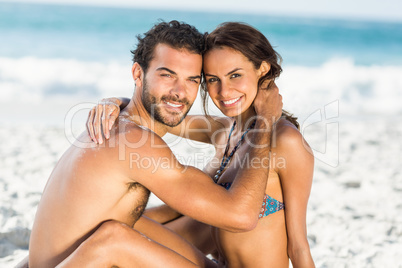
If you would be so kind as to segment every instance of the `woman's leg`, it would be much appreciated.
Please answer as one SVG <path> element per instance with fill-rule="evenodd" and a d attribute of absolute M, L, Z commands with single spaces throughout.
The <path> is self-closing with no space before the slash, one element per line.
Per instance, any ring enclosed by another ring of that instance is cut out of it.
<path fill-rule="evenodd" d="M 209 225 L 199 222 L 189 217 L 182 215 L 165 204 L 159 206 L 153 207 L 146 210 L 143 215 L 161 224 L 174 232 L 185 239 L 205 254 L 209 254 L 215 250 L 215 244 L 212 239 L 210 230 L 211 228 Z M 150 238 L 155 229 L 149 228 L 147 223 L 143 225 L 139 222 L 140 223 L 136 223 L 135 229 L 145 234 Z"/>
<path fill-rule="evenodd" d="M 85 241 L 67 258 L 56 267 L 154 267 L 213 267 L 214 264 L 206 258 L 199 258 L 200 252 L 195 253 L 191 250 L 198 251 L 178 236 L 166 234 L 162 228 L 158 231 L 163 239 L 162 240 L 169 238 L 168 245 L 162 245 L 154 241 L 137 231 L 124 224 L 114 221 L 110 221 L 102 224 L 95 233 Z M 189 255 L 185 257 L 168 247 L 171 246 Z M 186 257 L 193 258 L 192 262 Z"/>
<path fill-rule="evenodd" d="M 149 238 L 175 251 L 193 262 L 200 264 L 211 261 L 205 257 L 208 253 L 212 252 L 211 248 L 215 246 L 212 241 L 209 226 L 194 220 L 186 216 L 183 216 L 166 224 L 162 225 L 144 216 L 137 221 L 134 227 L 135 230 L 137 230 Z"/>
<path fill-rule="evenodd" d="M 201 251 L 205 254 L 209 254 L 213 253 L 216 249 L 215 243 L 213 242 L 211 234 L 211 227 L 208 225 L 195 220 L 187 216 L 183 216 L 179 218 L 164 225 L 165 226 L 179 235 L 195 246 L 195 247 Z"/>

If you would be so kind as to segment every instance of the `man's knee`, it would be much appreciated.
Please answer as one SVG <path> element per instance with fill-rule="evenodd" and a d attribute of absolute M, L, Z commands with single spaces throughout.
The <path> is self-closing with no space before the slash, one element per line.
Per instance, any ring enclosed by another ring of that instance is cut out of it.
<path fill-rule="evenodd" d="M 117 221 L 112 220 L 102 223 L 99 227 L 91 237 L 95 241 L 92 241 L 101 244 L 107 243 L 111 241 L 115 242 L 126 237 L 129 232 L 134 230 L 125 224 Z"/>
<path fill-rule="evenodd" d="M 102 223 L 94 233 L 79 246 L 75 252 L 75 258 L 82 259 L 91 260 L 92 263 L 98 261 L 103 264 L 108 263 L 114 259 L 108 259 L 110 255 L 114 256 L 112 253 L 117 250 L 119 246 L 122 246 L 124 240 L 128 233 L 131 228 L 124 224 L 116 221 L 111 220 L 106 222 Z"/>

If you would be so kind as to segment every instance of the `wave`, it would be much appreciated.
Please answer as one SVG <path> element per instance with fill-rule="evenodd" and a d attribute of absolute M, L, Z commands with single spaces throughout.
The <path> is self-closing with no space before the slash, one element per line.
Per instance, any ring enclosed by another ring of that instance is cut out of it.
<path fill-rule="evenodd" d="M 330 60 L 318 67 L 290 66 L 284 67 L 284 71 L 278 82 L 284 98 L 285 106 L 289 106 L 294 110 L 300 110 L 304 113 L 313 112 L 315 108 L 319 108 L 335 102 L 339 103 L 339 113 L 346 115 L 393 115 L 402 113 L 402 107 L 400 103 L 402 100 L 402 77 L 399 75 L 402 70 L 402 66 L 383 66 L 377 65 L 365 66 L 357 65 L 350 59 L 338 58 Z"/>
<path fill-rule="evenodd" d="M 70 59 L 46 59 L 31 57 L 18 58 L 20 59 L 8 58 L 0 58 L 0 88 L 2 88 L 0 97 L 2 101 L 16 100 L 25 101 L 42 101 L 48 97 L 79 97 L 84 96 L 97 97 L 112 93 L 114 95 L 127 94 L 124 90 L 132 90 L 131 66 L 125 66 L 120 63 L 114 62 L 107 63 L 91 62 L 86 62 Z"/>
<path fill-rule="evenodd" d="M 294 65 L 284 66 L 284 71 L 277 83 L 284 98 L 285 108 L 298 115 L 307 115 L 331 103 L 337 102 L 339 106 L 339 113 L 345 115 L 390 115 L 402 113 L 402 77 L 398 74 L 402 73 L 402 66 L 359 66 L 349 59 L 339 59 L 332 59 L 317 67 Z M 96 101 L 101 98 L 113 96 L 132 96 L 134 87 L 131 75 L 131 66 L 116 62 L 88 62 L 69 59 L 49 59 L 29 57 L 21 58 L 0 58 L 0 103 L 35 103 L 39 105 L 50 100 L 78 102 L 86 100 Z M 201 107 L 198 103 L 193 110 L 193 113 L 201 113 Z"/>

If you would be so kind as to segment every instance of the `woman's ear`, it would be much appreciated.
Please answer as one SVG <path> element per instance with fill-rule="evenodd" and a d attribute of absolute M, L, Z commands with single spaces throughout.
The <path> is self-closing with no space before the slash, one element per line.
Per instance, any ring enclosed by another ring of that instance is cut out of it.
<path fill-rule="evenodd" d="M 143 71 L 140 65 L 136 62 L 135 62 L 132 67 L 132 76 L 135 82 L 136 87 L 140 87 L 142 86 L 142 82 L 144 78 L 143 73 Z"/>
<path fill-rule="evenodd" d="M 269 71 L 271 67 L 270 63 L 269 63 L 265 61 L 263 61 L 260 66 L 259 70 L 260 74 L 260 78 L 261 77 L 267 74 Z"/>

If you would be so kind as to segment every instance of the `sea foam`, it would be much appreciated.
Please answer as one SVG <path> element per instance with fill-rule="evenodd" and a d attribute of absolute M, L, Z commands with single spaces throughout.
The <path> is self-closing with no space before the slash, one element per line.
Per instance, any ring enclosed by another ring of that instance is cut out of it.
<path fill-rule="evenodd" d="M 284 107 L 304 120 L 324 107 L 334 103 L 338 106 L 338 115 L 342 117 L 389 116 L 402 114 L 402 75 L 402 66 L 389 66 L 373 65 L 369 66 L 357 65 L 350 59 L 339 58 L 330 60 L 318 66 L 283 65 L 284 71 L 277 81 L 280 91 L 284 98 Z M 24 107 L 29 107 L 34 104 L 42 108 L 51 103 L 59 103 L 61 107 L 52 109 L 54 113 L 66 113 L 73 105 L 85 101 L 95 102 L 105 97 L 118 96 L 131 97 L 134 89 L 134 85 L 131 75 L 131 63 L 111 62 L 92 62 L 69 59 L 49 59 L 30 57 L 21 58 L 0 58 L 0 102 L 3 106 L 9 103 L 17 103 Z M 196 114 L 202 113 L 201 105 L 197 100 L 191 113 Z M 211 104 L 211 113 L 219 113 Z M 41 108 L 30 108 L 30 110 L 40 110 Z"/>

